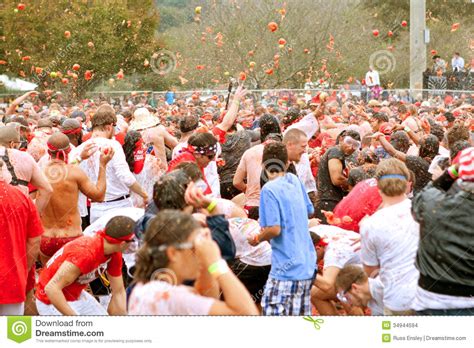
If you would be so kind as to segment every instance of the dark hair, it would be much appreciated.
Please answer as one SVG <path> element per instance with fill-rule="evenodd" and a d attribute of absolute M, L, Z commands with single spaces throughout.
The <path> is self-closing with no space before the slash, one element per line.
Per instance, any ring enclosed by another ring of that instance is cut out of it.
<path fill-rule="evenodd" d="M 129 235 L 134 232 L 135 225 L 135 221 L 129 217 L 125 216 L 115 216 L 106 224 L 105 229 L 105 233 L 109 236 L 116 238 L 118 238 Z"/>
<path fill-rule="evenodd" d="M 436 136 L 439 142 L 443 141 L 444 135 L 444 130 L 439 124 L 435 123 L 434 122 L 431 126 L 431 128 L 430 133 L 435 136 Z"/>
<path fill-rule="evenodd" d="M 272 133 L 281 134 L 281 129 L 277 119 L 272 115 L 270 114 L 264 114 L 264 115 L 260 117 L 259 121 L 260 131 L 260 139 L 262 143 L 266 140 L 267 136 Z"/>
<path fill-rule="evenodd" d="M 185 192 L 190 181 L 190 177 L 182 170 L 174 170 L 172 172 L 165 174 L 158 179 L 154 186 L 153 196 L 153 200 L 158 210 L 169 209 L 174 209 L 181 210 L 185 208 L 186 204 L 184 196 Z"/>
<path fill-rule="evenodd" d="M 437 137 L 433 135 L 428 135 L 428 136 L 420 141 L 420 144 L 419 155 L 421 158 L 433 160 L 432 159 L 438 154 L 439 150 L 439 142 Z"/>
<path fill-rule="evenodd" d="M 278 173 L 285 172 L 287 167 L 288 159 L 288 155 L 286 147 L 283 143 L 277 142 L 273 142 L 268 144 L 264 147 L 262 160 L 263 166 L 266 171 L 270 173 Z"/>
<path fill-rule="evenodd" d="M 348 136 L 358 141 L 361 141 L 360 135 L 357 131 L 350 129 L 348 129 L 344 135 L 347 136 Z"/>
<path fill-rule="evenodd" d="M 353 187 L 358 183 L 366 179 L 367 178 L 366 174 L 363 169 L 359 168 L 354 168 L 350 170 L 348 180 L 348 185 L 352 186 Z"/>
<path fill-rule="evenodd" d="M 117 119 L 115 114 L 115 110 L 108 104 L 104 104 L 99 107 L 94 115 L 91 120 L 92 128 L 94 130 L 104 130 L 104 126 L 116 123 Z"/>
<path fill-rule="evenodd" d="M 132 113 L 129 109 L 125 109 L 127 110 L 123 110 L 119 113 L 121 114 L 123 118 L 132 118 L 133 114 Z"/>
<path fill-rule="evenodd" d="M 299 118 L 300 114 L 300 113 L 299 109 L 293 107 L 289 109 L 284 117 L 283 116 L 282 122 L 284 125 L 288 125 L 292 123 Z"/>
<path fill-rule="evenodd" d="M 159 212 L 149 223 L 144 236 L 144 245 L 136 252 L 136 262 L 134 276 L 134 282 L 141 282 L 146 283 L 154 279 L 154 272 L 167 267 L 169 260 L 167 256 L 166 249 L 160 251 L 159 246 L 171 246 L 174 244 L 182 243 L 186 241 L 192 233 L 200 227 L 198 223 L 191 215 L 175 210 L 165 210 Z"/>
<path fill-rule="evenodd" d="M 194 182 L 198 180 L 203 179 L 203 175 L 198 165 L 194 162 L 182 162 L 175 167 L 176 170 L 181 170 Z"/>
<path fill-rule="evenodd" d="M 449 146 L 453 145 L 456 142 L 461 140 L 465 140 L 469 141 L 470 137 L 469 133 L 469 129 L 463 125 L 457 124 L 455 124 L 452 128 L 448 130 L 446 134 L 448 145 Z"/>
<path fill-rule="evenodd" d="M 372 118 L 376 119 L 379 123 L 385 122 L 389 122 L 389 118 L 387 114 L 382 112 L 379 112 L 372 115 Z"/>
<path fill-rule="evenodd" d="M 453 122 L 455 121 L 455 117 L 454 117 L 453 113 L 449 112 L 446 112 L 444 115 L 447 121 L 449 122 Z"/>
<path fill-rule="evenodd" d="M 450 153 L 450 159 L 452 160 L 457 156 L 459 152 L 467 148 L 471 147 L 471 144 L 469 143 L 470 142 L 465 140 L 462 140 L 455 142 L 453 145 L 449 147 Z"/>
<path fill-rule="evenodd" d="M 133 172 L 134 168 L 134 161 L 135 163 L 134 156 L 135 144 L 141 137 L 142 139 L 141 133 L 137 131 L 131 130 L 132 131 L 128 131 L 125 137 L 124 144 L 122 147 L 125 154 L 126 161 L 128 165 L 131 172 Z"/>
<path fill-rule="evenodd" d="M 194 130 L 198 127 L 199 123 L 197 117 L 190 115 L 184 117 L 180 119 L 178 125 L 179 125 L 179 129 L 182 133 L 186 133 L 190 132 Z"/>
<path fill-rule="evenodd" d="M 217 143 L 217 139 L 211 133 L 207 133 L 207 132 L 203 133 L 199 132 L 199 133 L 194 134 L 189 138 L 188 143 L 190 145 L 197 147 L 208 147 L 216 144 Z"/>
<path fill-rule="evenodd" d="M 397 131 L 391 135 L 390 142 L 393 147 L 397 150 L 401 152 L 406 153 L 408 150 L 410 146 L 410 141 L 408 135 L 403 131 Z"/>

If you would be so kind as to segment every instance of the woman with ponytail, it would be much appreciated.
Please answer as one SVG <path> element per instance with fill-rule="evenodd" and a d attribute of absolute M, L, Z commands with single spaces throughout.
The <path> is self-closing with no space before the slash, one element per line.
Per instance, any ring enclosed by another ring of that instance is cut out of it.
<path fill-rule="evenodd" d="M 226 262 L 222 259 L 218 245 L 211 238 L 209 229 L 203 229 L 200 225 L 191 215 L 175 210 L 165 210 L 158 213 L 156 217 L 150 222 L 144 237 L 144 244 L 137 254 L 137 261 L 134 276 L 135 284 L 129 299 L 129 315 L 257 315 L 258 311 L 250 295 L 244 286 L 230 270 Z M 195 280 L 194 287 L 184 286 L 183 282 Z M 225 299 L 224 301 L 219 300 L 221 290 Z"/>
<path fill-rule="evenodd" d="M 164 172 L 160 169 L 160 161 L 158 157 L 147 154 L 147 150 L 145 146 L 140 132 L 131 130 L 127 133 L 125 137 L 123 148 L 127 162 L 131 171 L 135 177 L 137 181 L 143 188 L 148 195 L 149 199 L 148 203 L 150 202 L 153 196 L 153 185 Z M 139 207 L 143 199 L 138 195 L 131 191 L 132 202 L 135 207 Z"/>

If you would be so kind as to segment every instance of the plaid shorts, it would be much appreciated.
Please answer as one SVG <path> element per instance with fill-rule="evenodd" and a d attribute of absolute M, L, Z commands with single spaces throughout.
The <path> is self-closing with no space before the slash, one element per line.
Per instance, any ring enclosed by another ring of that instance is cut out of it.
<path fill-rule="evenodd" d="M 261 303 L 263 311 L 263 315 L 275 315 L 294 316 L 311 315 L 311 310 L 310 293 L 313 279 L 297 281 L 289 281 L 279 280 L 269 277 L 266 283 L 264 292 Z"/>

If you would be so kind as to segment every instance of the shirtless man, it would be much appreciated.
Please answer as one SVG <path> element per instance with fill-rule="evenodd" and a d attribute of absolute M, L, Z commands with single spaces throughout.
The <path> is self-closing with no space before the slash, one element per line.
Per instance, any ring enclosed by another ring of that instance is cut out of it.
<path fill-rule="evenodd" d="M 60 133 L 55 133 L 48 140 L 48 152 L 50 159 L 44 170 L 45 175 L 53 188 L 53 194 L 41 217 L 42 222 L 45 231 L 41 238 L 40 253 L 40 259 L 44 265 L 52 255 L 64 245 L 82 235 L 81 220 L 77 203 L 79 191 L 93 201 L 103 201 L 105 195 L 106 185 L 106 165 L 112 158 L 114 154 L 113 149 L 103 149 L 100 156 L 100 165 L 97 184 L 95 186 L 80 168 L 72 164 L 67 164 L 70 150 L 70 145 L 68 137 L 64 134 Z"/>

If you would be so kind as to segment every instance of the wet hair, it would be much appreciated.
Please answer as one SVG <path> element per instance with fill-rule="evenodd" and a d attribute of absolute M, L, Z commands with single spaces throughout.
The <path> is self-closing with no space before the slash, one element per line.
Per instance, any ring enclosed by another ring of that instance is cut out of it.
<path fill-rule="evenodd" d="M 444 115 L 447 121 L 450 123 L 455 121 L 455 117 L 454 117 L 453 113 L 449 112 L 446 112 Z"/>
<path fill-rule="evenodd" d="M 455 124 L 452 128 L 447 131 L 446 135 L 448 144 L 447 144 L 449 147 L 455 143 L 456 142 L 461 140 L 465 140 L 469 141 L 470 138 L 469 133 L 469 129 L 463 125 Z"/>
<path fill-rule="evenodd" d="M 108 104 L 104 104 L 100 106 L 99 107 L 94 115 L 91 120 L 92 128 L 94 130 L 105 130 L 105 126 L 116 123 L 117 119 L 115 114 L 115 110 Z"/>
<path fill-rule="evenodd" d="M 133 172 L 134 168 L 135 159 L 134 158 L 135 145 L 137 141 L 141 138 L 142 138 L 141 133 L 137 131 L 131 130 L 132 131 L 128 131 L 125 137 L 123 146 L 122 147 L 125 154 L 126 161 L 128 165 L 131 172 Z"/>
<path fill-rule="evenodd" d="M 401 152 L 406 153 L 408 150 L 410 146 L 410 141 L 408 135 L 403 131 L 396 131 L 391 135 L 390 140 L 391 145 L 397 150 Z"/>
<path fill-rule="evenodd" d="M 366 174 L 362 168 L 357 167 L 350 170 L 348 178 L 348 185 L 349 185 L 353 187 L 358 183 L 368 178 Z"/>
<path fill-rule="evenodd" d="M 182 170 L 175 170 L 166 174 L 165 174 L 158 179 L 154 186 L 153 195 L 153 200 L 158 210 L 171 209 L 181 210 L 185 208 L 186 204 L 184 196 L 188 185 L 191 180 L 189 176 Z"/>
<path fill-rule="evenodd" d="M 286 147 L 283 143 L 273 142 L 265 145 L 263 152 L 262 162 L 264 170 L 270 173 L 277 173 L 286 172 L 287 165 L 288 161 L 288 155 Z"/>
<path fill-rule="evenodd" d="M 186 133 L 190 132 L 194 130 L 198 127 L 199 123 L 199 121 L 196 116 L 188 115 L 190 116 L 186 116 L 179 120 L 179 129 L 182 133 Z"/>
<path fill-rule="evenodd" d="M 444 137 L 444 129 L 438 124 L 433 122 L 433 124 L 431 124 L 431 128 L 430 133 L 435 136 L 436 136 L 439 142 L 442 142 Z"/>
<path fill-rule="evenodd" d="M 364 148 L 360 153 L 360 154 L 362 161 L 363 164 L 367 163 L 372 164 L 378 164 L 379 162 L 379 160 L 376 154 L 369 148 Z"/>
<path fill-rule="evenodd" d="M 109 236 L 116 238 L 120 238 L 129 235 L 134 232 L 135 225 L 135 221 L 129 217 L 125 216 L 115 216 L 106 224 L 105 229 L 105 233 Z"/>
<path fill-rule="evenodd" d="M 129 119 L 133 117 L 133 116 L 132 112 L 128 109 L 124 109 L 126 110 L 123 110 L 119 113 L 121 114 L 123 118 L 125 118 Z"/>
<path fill-rule="evenodd" d="M 389 122 L 389 118 L 387 114 L 382 112 L 379 112 L 372 115 L 372 118 L 376 119 L 379 123 L 388 122 Z"/>
<path fill-rule="evenodd" d="M 359 285 L 364 283 L 368 281 L 368 277 L 361 267 L 353 265 L 347 265 L 341 269 L 336 278 L 335 285 L 337 291 L 340 289 L 345 290 L 351 287 L 353 283 L 359 284 Z"/>
<path fill-rule="evenodd" d="M 194 134 L 189 138 L 188 143 L 190 145 L 197 147 L 208 147 L 216 144 L 217 143 L 217 139 L 211 133 L 207 133 L 207 132 L 203 133 L 199 132 L 199 133 Z"/>
<path fill-rule="evenodd" d="M 4 127 L 0 127 L 0 144 L 5 146 L 9 146 L 8 145 L 10 142 L 15 141 L 19 142 L 20 140 L 20 135 L 16 129 L 15 127 L 9 126 L 2 126 Z"/>
<path fill-rule="evenodd" d="M 182 162 L 176 166 L 175 169 L 178 170 L 182 170 L 191 180 L 191 181 L 195 182 L 201 179 L 203 179 L 203 175 L 199 167 L 196 163 L 192 162 Z"/>
<path fill-rule="evenodd" d="M 264 114 L 264 115 L 260 117 L 259 121 L 260 131 L 260 139 L 262 143 L 266 140 L 267 136 L 272 133 L 281 134 L 281 129 L 277 119 L 273 115 L 269 114 Z"/>
<path fill-rule="evenodd" d="M 199 223 L 189 214 L 174 210 L 165 210 L 159 212 L 149 223 L 144 236 L 144 245 L 136 252 L 136 262 L 134 276 L 134 282 L 141 282 L 146 283 L 164 275 L 163 273 L 155 272 L 168 267 L 169 260 L 165 249 L 160 251 L 159 246 L 172 246 L 176 244 L 185 242 L 193 232 L 200 228 Z M 169 277 L 171 275 L 165 274 Z"/>
<path fill-rule="evenodd" d="M 457 156 L 459 152 L 467 148 L 471 147 L 471 144 L 469 143 L 470 142 L 465 140 L 461 140 L 456 142 L 449 148 L 450 152 L 450 159 L 453 160 Z"/>
<path fill-rule="evenodd" d="M 376 174 L 376 178 L 378 181 L 378 187 L 381 192 L 387 196 L 392 197 L 398 196 L 403 194 L 406 192 L 408 183 L 410 176 L 409 170 L 403 162 L 399 160 L 394 158 L 389 158 L 391 159 L 382 160 L 377 167 Z M 392 174 L 401 175 L 407 179 L 395 178 L 385 178 L 379 179 L 383 176 Z"/>
<path fill-rule="evenodd" d="M 424 138 L 425 139 L 420 140 L 419 156 L 429 162 L 438 154 L 439 150 L 439 142 L 437 137 L 433 135 L 429 135 Z"/>
<path fill-rule="evenodd" d="M 63 155 L 65 156 L 63 152 L 60 150 L 66 150 L 70 148 L 70 141 L 68 136 L 60 132 L 57 132 L 53 134 L 48 138 L 47 143 L 53 146 L 59 150 L 52 150 L 48 148 L 48 152 L 51 157 L 65 161 L 67 160 Z"/>
<path fill-rule="evenodd" d="M 289 109 L 284 117 L 283 116 L 282 123 L 285 125 L 289 125 L 295 121 L 300 117 L 300 113 L 299 109 L 293 107 Z"/>

